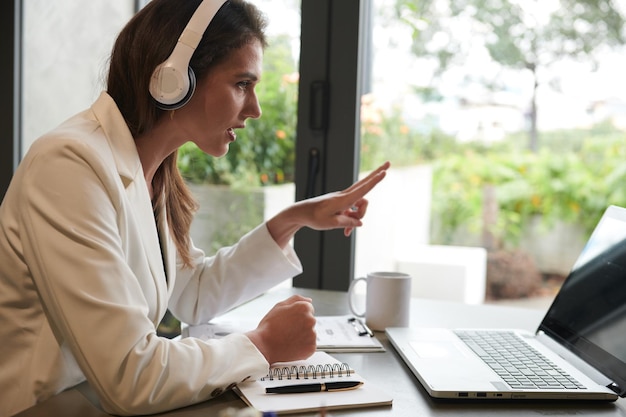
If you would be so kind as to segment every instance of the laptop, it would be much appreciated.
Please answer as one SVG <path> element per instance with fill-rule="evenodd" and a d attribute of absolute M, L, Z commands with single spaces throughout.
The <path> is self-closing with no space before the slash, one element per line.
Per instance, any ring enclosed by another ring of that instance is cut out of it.
<path fill-rule="evenodd" d="M 626 394 L 626 209 L 611 205 L 604 213 L 535 333 L 512 329 L 451 329 L 399 327 L 385 329 L 392 345 L 431 396 L 436 398 L 459 399 L 545 399 L 568 400 L 574 399 L 614 401 Z"/>

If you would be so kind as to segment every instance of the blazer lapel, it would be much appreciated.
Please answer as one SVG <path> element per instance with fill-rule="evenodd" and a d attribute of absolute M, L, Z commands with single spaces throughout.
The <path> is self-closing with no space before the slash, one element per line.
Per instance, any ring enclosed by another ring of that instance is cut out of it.
<path fill-rule="evenodd" d="M 166 284 L 166 269 L 164 265 L 164 256 L 161 252 L 158 233 L 151 201 L 134 141 L 128 128 L 113 99 L 107 93 L 102 93 L 92 108 L 104 131 L 115 160 L 116 166 L 130 203 L 134 209 L 134 215 L 136 223 L 140 229 L 141 239 L 157 291 L 158 297 L 157 303 L 158 310 L 156 319 L 157 323 L 165 313 L 167 307 Z"/>

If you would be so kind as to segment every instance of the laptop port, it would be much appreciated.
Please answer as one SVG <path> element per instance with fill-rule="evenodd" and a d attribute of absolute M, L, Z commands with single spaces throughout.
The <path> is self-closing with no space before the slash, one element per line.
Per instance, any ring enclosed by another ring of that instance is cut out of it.
<path fill-rule="evenodd" d="M 468 392 L 459 392 L 458 395 L 460 397 L 468 397 Z"/>
<path fill-rule="evenodd" d="M 477 392 L 476 396 L 479 397 L 487 397 L 487 394 L 484 392 Z"/>

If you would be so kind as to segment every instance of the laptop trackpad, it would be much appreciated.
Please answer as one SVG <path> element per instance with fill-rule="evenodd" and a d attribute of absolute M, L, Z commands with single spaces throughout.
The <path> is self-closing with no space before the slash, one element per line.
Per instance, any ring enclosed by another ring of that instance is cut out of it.
<path fill-rule="evenodd" d="M 451 341 L 437 341 L 433 342 L 423 341 L 412 341 L 410 344 L 412 348 L 420 358 L 441 359 L 445 359 L 465 357 L 463 353 L 455 343 Z"/>

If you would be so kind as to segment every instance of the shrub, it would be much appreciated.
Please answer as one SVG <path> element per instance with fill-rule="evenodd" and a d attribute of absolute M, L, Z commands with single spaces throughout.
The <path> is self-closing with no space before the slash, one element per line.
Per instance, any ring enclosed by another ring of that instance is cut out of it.
<path fill-rule="evenodd" d="M 626 167 L 622 162 L 626 156 L 623 134 L 606 133 L 602 136 L 588 136 L 573 150 L 562 150 L 550 148 L 549 143 L 538 153 L 508 149 L 480 152 L 470 149 L 435 161 L 433 176 L 433 216 L 440 219 L 438 236 L 434 236 L 433 243 L 451 244 L 455 232 L 462 226 L 473 232 L 481 232 L 483 227 L 483 191 L 486 186 L 495 186 L 499 213 L 496 225 L 490 232 L 497 236 L 504 247 L 515 247 L 524 229 L 529 226 L 532 218 L 541 215 L 544 226 L 549 227 L 557 221 L 580 224 L 589 235 L 608 204 L 626 205 L 626 191 L 622 185 L 626 180 Z"/>

